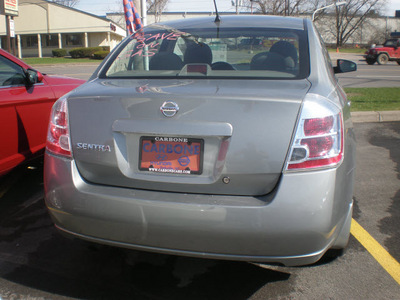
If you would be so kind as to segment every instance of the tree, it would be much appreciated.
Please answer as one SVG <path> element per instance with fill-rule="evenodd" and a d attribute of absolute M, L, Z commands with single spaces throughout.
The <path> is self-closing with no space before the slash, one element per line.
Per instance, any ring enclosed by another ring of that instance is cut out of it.
<path fill-rule="evenodd" d="M 367 17 L 376 15 L 382 9 L 386 3 L 386 0 L 347 0 L 347 4 L 342 7 L 336 7 L 336 22 L 334 30 L 332 33 L 336 39 L 336 46 L 341 47 L 354 33 L 365 21 Z"/>
<path fill-rule="evenodd" d="M 165 8 L 168 3 L 169 0 L 146 0 L 147 12 L 150 13 L 154 13 L 155 17 L 155 22 L 159 22 L 161 17 L 161 15 Z M 133 0 L 133 2 L 140 15 L 141 15 L 141 1 L 139 0 Z M 122 4 L 122 0 L 117 0 L 116 2 Z M 121 6 L 121 11 L 123 11 L 123 6 Z"/>
<path fill-rule="evenodd" d="M 53 2 L 69 7 L 73 7 L 78 3 L 79 3 L 80 0 L 53 0 Z"/>
<path fill-rule="evenodd" d="M 306 12 L 311 11 L 315 8 L 322 2 L 326 2 L 326 0 L 246 0 L 243 5 L 254 12 L 263 14 L 276 15 L 285 15 L 287 16 L 301 14 Z"/>
<path fill-rule="evenodd" d="M 160 17 L 162 13 L 168 3 L 168 0 L 146 0 L 147 8 L 147 12 L 150 12 L 155 14 L 158 19 L 157 21 L 159 21 L 159 15 Z"/>
<path fill-rule="evenodd" d="M 334 20 L 335 20 L 328 30 L 334 37 L 336 41 L 336 46 L 339 47 L 346 43 L 353 34 L 361 27 L 368 17 L 377 16 L 382 9 L 386 4 L 387 0 L 347 0 L 346 5 L 338 7 L 331 7 L 330 10 L 322 10 L 316 14 L 315 21 L 324 19 L 333 9 L 334 13 Z M 341 0 L 256 0 L 247 0 L 244 5 L 256 12 L 263 14 L 278 15 L 287 15 L 310 14 L 319 8 L 327 6 L 339 1 Z"/>

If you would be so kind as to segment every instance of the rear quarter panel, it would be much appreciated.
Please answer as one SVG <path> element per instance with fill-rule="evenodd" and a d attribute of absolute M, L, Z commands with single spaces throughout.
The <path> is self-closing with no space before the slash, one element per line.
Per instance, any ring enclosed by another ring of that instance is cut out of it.
<path fill-rule="evenodd" d="M 342 164 L 337 168 L 336 177 L 336 185 L 334 206 L 332 218 L 337 221 L 345 216 L 352 201 L 355 170 L 355 158 L 356 142 L 353 125 L 350 113 L 350 104 L 342 87 L 340 86 L 332 68 L 332 63 L 323 41 L 320 37 L 314 26 L 309 22 L 310 61 L 311 65 L 311 74 L 309 78 L 312 85 L 309 93 L 315 93 L 325 97 L 330 101 L 334 103 L 342 110 L 343 120 L 344 146 L 344 158 Z"/>

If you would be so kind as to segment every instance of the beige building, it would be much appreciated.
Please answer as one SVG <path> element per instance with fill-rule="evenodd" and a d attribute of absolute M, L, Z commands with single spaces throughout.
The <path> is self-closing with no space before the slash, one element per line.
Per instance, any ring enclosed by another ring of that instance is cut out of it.
<path fill-rule="evenodd" d="M 70 49 L 79 47 L 109 46 L 112 50 L 126 35 L 126 30 L 114 22 L 108 19 L 100 17 L 81 11 L 60 5 L 44 0 L 19 0 L 19 15 L 14 17 L 15 29 L 15 40 L 17 52 L 19 57 L 34 57 L 51 56 L 53 49 L 61 48 Z M 4 15 L 0 15 L 0 31 L 1 41 L 0 48 L 6 48 L 6 21 Z"/>

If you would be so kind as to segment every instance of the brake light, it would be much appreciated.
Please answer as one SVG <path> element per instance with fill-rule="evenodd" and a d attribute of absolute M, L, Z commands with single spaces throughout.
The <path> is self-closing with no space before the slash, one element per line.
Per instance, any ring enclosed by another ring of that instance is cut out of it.
<path fill-rule="evenodd" d="M 342 161 L 343 153 L 343 124 L 342 115 L 339 108 L 333 104 L 327 99 L 321 96 L 313 94 L 308 94 L 304 102 L 300 119 L 290 154 L 286 169 L 288 170 L 309 169 L 332 167 L 336 166 Z"/>
<path fill-rule="evenodd" d="M 61 97 L 60 99 L 56 101 L 52 108 L 47 137 L 46 150 L 47 150 L 55 154 L 64 156 L 71 157 L 71 152 L 69 131 L 68 120 L 68 115 L 67 102 L 65 97 Z"/>
<path fill-rule="evenodd" d="M 333 123 L 333 119 L 332 115 L 324 118 L 320 118 L 306 119 L 304 123 L 304 132 L 306 136 L 310 136 L 319 135 L 329 131 L 332 127 Z"/>

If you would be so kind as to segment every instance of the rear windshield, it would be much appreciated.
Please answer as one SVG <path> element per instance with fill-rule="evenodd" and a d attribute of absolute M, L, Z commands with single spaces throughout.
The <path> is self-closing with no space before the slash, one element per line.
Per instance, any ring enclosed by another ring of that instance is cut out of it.
<path fill-rule="evenodd" d="M 309 72 L 308 45 L 306 33 L 302 30 L 295 30 L 268 28 L 239 28 L 220 29 L 216 28 L 176 29 L 154 25 L 136 33 L 126 40 L 123 45 L 114 55 L 101 75 L 104 78 L 162 78 L 171 77 L 208 78 L 244 78 L 298 79 L 307 77 Z"/>

